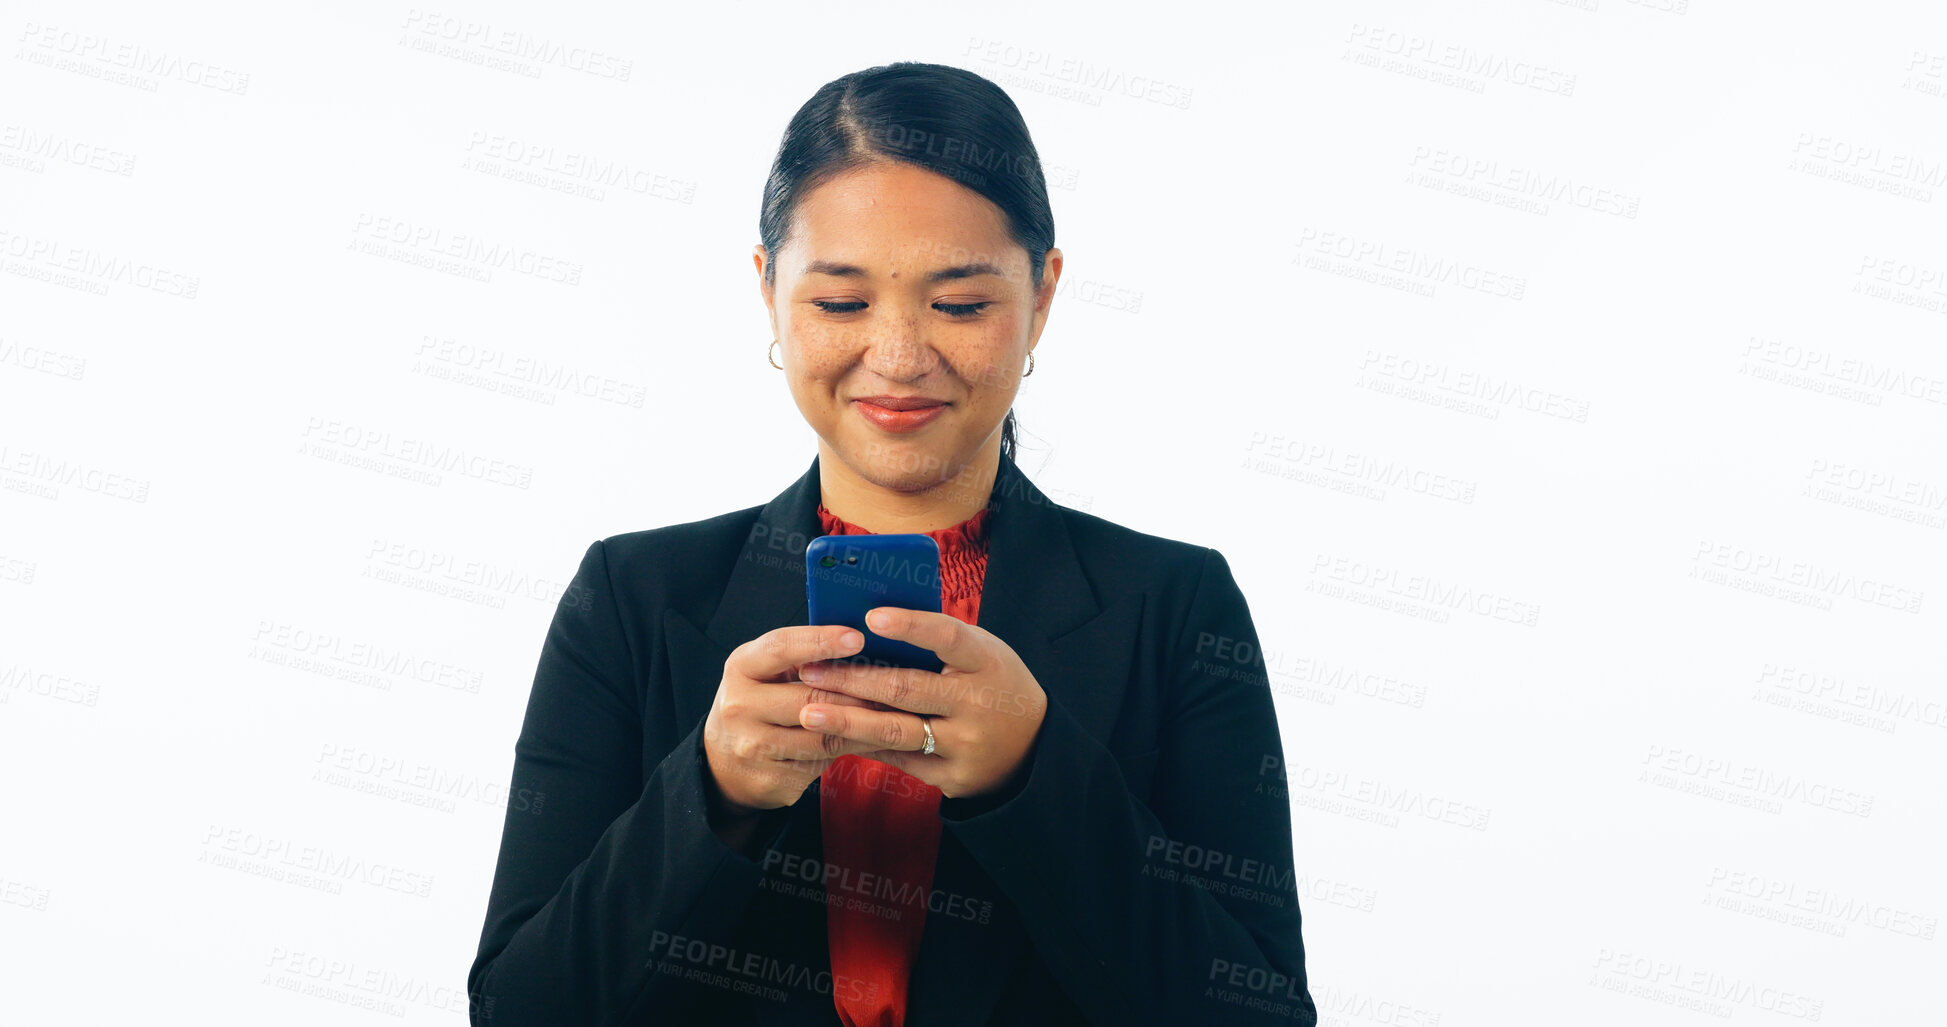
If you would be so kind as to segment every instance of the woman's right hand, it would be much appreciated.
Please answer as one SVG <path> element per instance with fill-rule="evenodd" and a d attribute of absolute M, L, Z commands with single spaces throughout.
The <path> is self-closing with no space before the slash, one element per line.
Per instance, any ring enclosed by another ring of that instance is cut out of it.
<path fill-rule="evenodd" d="M 800 727 L 800 709 L 808 702 L 887 709 L 881 704 L 818 689 L 802 681 L 797 674 L 804 664 L 854 655 L 864 641 L 856 629 L 838 625 L 802 625 L 776 628 L 738 646 L 725 660 L 723 676 L 704 727 L 705 760 L 718 792 L 731 814 L 745 817 L 796 802 L 806 788 L 841 754 L 870 751 L 876 747 Z"/>

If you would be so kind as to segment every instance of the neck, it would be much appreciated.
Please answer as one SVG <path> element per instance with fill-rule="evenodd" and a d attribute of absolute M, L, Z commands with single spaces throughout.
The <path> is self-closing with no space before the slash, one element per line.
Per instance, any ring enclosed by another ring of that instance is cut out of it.
<path fill-rule="evenodd" d="M 967 463 L 948 477 L 924 482 L 910 489 L 895 488 L 869 480 L 839 458 L 821 438 L 819 448 L 821 500 L 826 509 L 843 520 L 875 534 L 929 532 L 951 527 L 969 519 L 988 503 L 1000 462 L 999 432 Z"/>

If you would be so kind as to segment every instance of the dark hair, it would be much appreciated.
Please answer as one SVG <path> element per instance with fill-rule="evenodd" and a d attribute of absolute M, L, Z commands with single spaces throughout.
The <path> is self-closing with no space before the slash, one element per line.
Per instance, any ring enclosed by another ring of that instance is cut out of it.
<path fill-rule="evenodd" d="M 787 241 L 798 202 L 814 188 L 841 174 L 870 165 L 898 160 L 943 175 L 982 195 L 1003 211 L 1012 239 L 1027 250 L 1033 289 L 1042 287 L 1044 254 L 1053 246 L 1054 225 L 1041 162 L 1018 108 L 998 85 L 971 71 L 939 64 L 898 62 L 847 74 L 822 86 L 796 113 L 787 126 L 765 186 L 759 224 L 760 238 L 770 256 L 765 266 L 766 284 L 775 284 L 776 255 Z M 1011 408 L 1002 425 L 1002 453 L 1013 460 L 1016 443 L 1015 416 Z"/>

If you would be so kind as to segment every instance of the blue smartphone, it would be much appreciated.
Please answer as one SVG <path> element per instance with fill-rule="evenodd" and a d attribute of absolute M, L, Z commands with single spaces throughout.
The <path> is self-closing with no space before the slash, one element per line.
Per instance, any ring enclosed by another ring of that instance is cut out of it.
<path fill-rule="evenodd" d="M 887 606 L 942 613 L 938 544 L 928 534 L 892 534 L 826 535 L 812 539 L 806 550 L 808 620 L 811 625 L 843 624 L 859 630 L 865 639 L 861 651 L 843 661 L 918 668 L 938 672 L 945 666 L 933 651 L 878 635 L 866 626 L 864 614 L 874 607 Z"/>

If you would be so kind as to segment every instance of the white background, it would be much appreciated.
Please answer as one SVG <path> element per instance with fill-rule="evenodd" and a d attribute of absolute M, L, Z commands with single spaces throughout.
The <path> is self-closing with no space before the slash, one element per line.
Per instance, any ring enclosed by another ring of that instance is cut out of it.
<path fill-rule="evenodd" d="M 992 77 L 1020 104 L 1047 167 L 1066 274 L 1018 410 L 1024 470 L 1055 499 L 1145 531 L 1219 548 L 1249 597 L 1272 674 L 1288 762 L 1312 990 L 1328 1024 L 1938 1023 L 1947 631 L 1947 19 L 1938 5 L 1510 0 L 1489 4 L 807 6 L 756 4 L 548 9 L 528 5 L 7 3 L 0 70 L 0 764 L 9 806 L 0 844 L 0 1017 L 8 1022 L 459 1023 L 499 837 L 514 738 L 552 605 L 591 539 L 764 503 L 808 467 L 815 441 L 763 353 L 770 336 L 750 258 L 763 179 L 789 115 L 826 80 L 893 59 L 947 62 Z M 420 265 L 461 235 L 517 258 L 457 275 Z M 413 456 L 452 450 L 464 464 L 419 480 Z M 556 59 L 508 58 L 490 40 L 558 49 Z M 594 187 L 576 168 L 626 171 Z"/>

